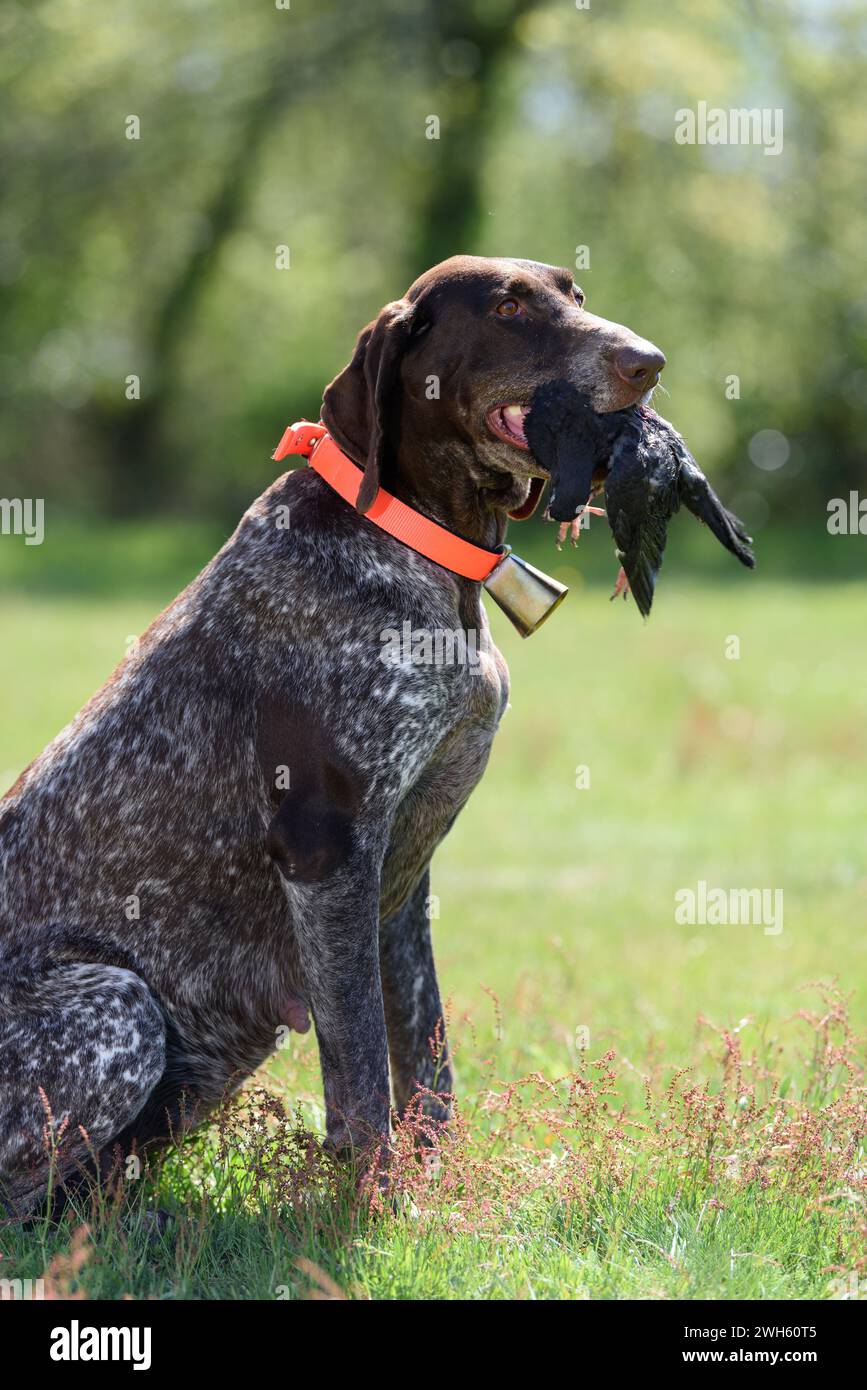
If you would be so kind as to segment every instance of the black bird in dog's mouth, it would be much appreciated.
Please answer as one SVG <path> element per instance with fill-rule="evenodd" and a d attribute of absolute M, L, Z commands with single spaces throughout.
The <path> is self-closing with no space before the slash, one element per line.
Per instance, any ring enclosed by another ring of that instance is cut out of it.
<path fill-rule="evenodd" d="M 603 414 L 593 411 L 585 394 L 565 379 L 538 387 L 523 426 L 531 452 L 552 479 L 546 517 L 560 522 L 559 540 L 569 533 L 576 542 L 583 513 L 606 514 L 614 537 L 621 568 L 612 598 L 630 589 L 643 616 L 649 615 L 667 536 L 667 525 L 682 503 L 748 568 L 756 564 L 743 524 L 722 504 L 676 430 L 646 405 Z M 604 488 L 606 511 L 588 504 L 598 489 Z"/>

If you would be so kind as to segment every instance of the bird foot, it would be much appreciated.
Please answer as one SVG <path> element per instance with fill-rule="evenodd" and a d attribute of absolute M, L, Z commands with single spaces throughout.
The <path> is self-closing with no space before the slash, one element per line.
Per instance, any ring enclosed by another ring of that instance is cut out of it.
<path fill-rule="evenodd" d="M 572 545 L 577 545 L 582 527 L 582 519 L 585 513 L 600 516 L 606 515 L 604 509 L 588 505 L 583 508 L 581 513 L 568 522 L 560 523 L 557 538 L 557 549 L 561 548 L 564 541 L 568 535 Z"/>
<path fill-rule="evenodd" d="M 610 601 L 614 600 L 622 593 L 624 600 L 631 591 L 628 579 L 623 568 L 621 567 L 617 577 L 614 590 L 610 597 Z"/>

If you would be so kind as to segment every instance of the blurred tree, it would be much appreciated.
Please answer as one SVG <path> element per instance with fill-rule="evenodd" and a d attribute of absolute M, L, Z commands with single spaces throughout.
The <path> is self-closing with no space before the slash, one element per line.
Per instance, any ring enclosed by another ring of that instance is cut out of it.
<path fill-rule="evenodd" d="M 217 266 L 221 249 L 229 236 L 235 231 L 246 207 L 250 185 L 256 173 L 261 146 L 283 106 L 299 95 L 293 55 L 285 50 L 263 70 L 263 87 L 239 114 L 235 148 L 218 171 L 216 186 L 201 214 L 205 234 L 182 249 L 173 273 L 150 312 L 145 312 L 140 332 L 150 371 L 146 397 L 132 411 L 124 398 L 98 399 L 85 408 L 83 424 L 98 440 L 98 445 L 106 461 L 109 487 L 105 500 L 107 508 L 121 513 L 146 509 L 152 497 L 165 497 L 172 491 L 171 464 L 162 446 L 164 420 L 172 405 L 174 385 L 191 320 Z"/>
<path fill-rule="evenodd" d="M 416 273 L 472 245 L 483 216 L 483 173 L 489 150 L 489 142 L 501 111 L 498 90 L 503 64 L 516 48 L 516 22 L 534 7 L 534 0 L 505 0 L 496 6 L 481 0 L 431 0 L 428 7 L 431 38 L 429 49 L 434 68 L 433 81 L 440 77 L 444 125 L 440 157 L 429 165 L 427 178 L 422 181 L 420 201 L 417 206 Z"/>

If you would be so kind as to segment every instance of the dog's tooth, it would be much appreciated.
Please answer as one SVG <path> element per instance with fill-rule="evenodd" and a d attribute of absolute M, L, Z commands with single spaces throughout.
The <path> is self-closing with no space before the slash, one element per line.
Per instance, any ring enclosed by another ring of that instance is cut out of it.
<path fill-rule="evenodd" d="M 522 407 L 515 405 L 510 405 L 504 408 L 504 415 L 512 419 L 521 420 L 524 414 Z"/>

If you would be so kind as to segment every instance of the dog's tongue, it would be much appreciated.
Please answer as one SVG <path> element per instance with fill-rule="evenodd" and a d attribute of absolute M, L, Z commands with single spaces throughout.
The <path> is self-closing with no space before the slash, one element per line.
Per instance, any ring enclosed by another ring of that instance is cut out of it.
<path fill-rule="evenodd" d="M 526 500 L 520 507 L 508 513 L 510 519 L 518 521 L 529 518 L 535 510 L 541 497 L 546 481 L 541 478 L 533 478 L 531 482 Z"/>

